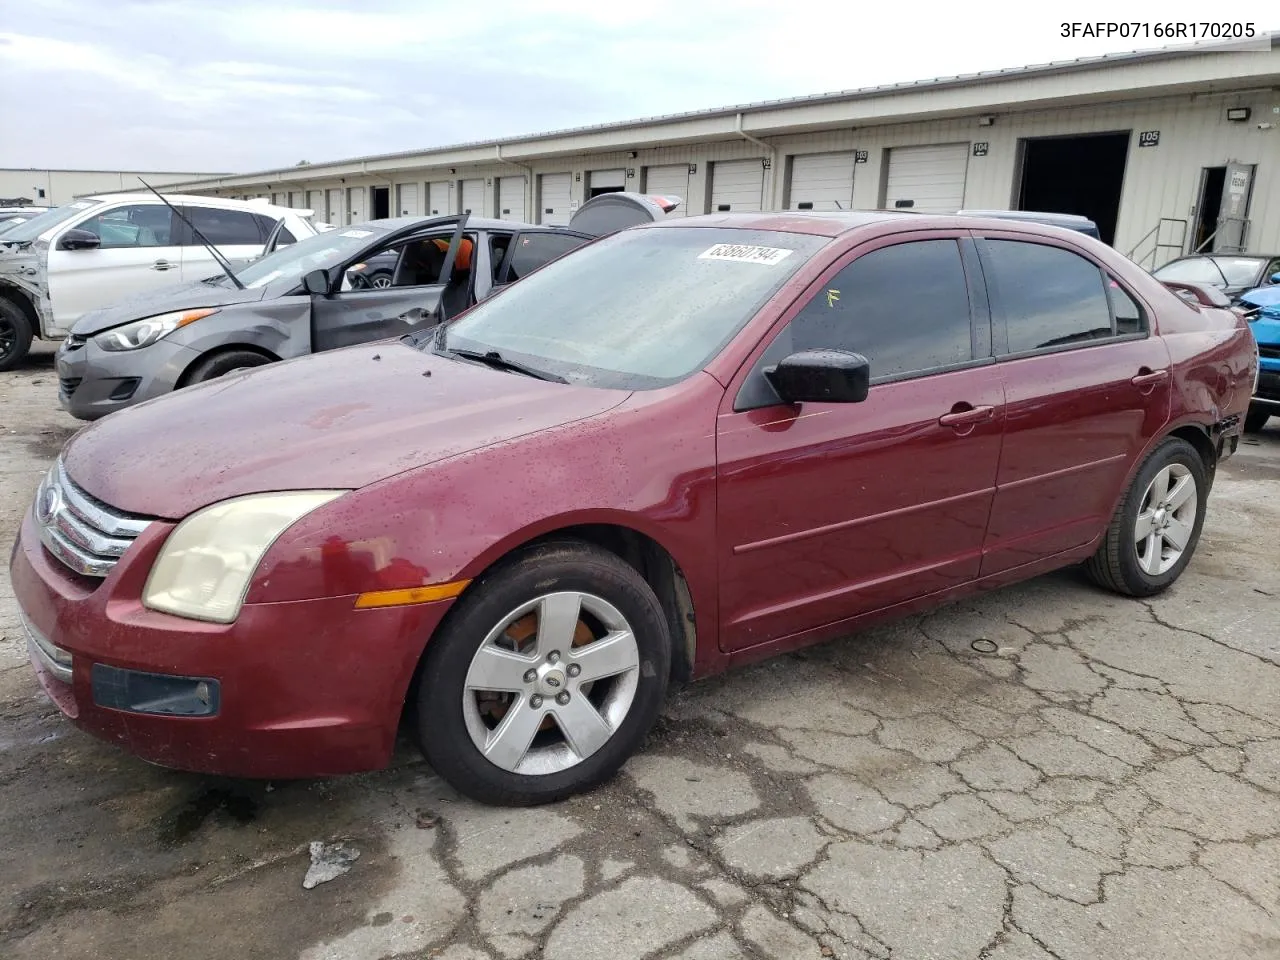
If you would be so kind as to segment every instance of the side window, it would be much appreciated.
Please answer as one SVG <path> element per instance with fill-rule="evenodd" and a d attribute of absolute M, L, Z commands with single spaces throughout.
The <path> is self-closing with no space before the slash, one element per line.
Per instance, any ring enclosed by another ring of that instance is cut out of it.
<path fill-rule="evenodd" d="M 98 236 L 101 242 L 100 249 L 109 249 L 168 246 L 171 242 L 173 216 L 170 210 L 162 204 L 139 204 L 118 207 L 95 216 L 78 225 L 77 229 L 84 230 Z"/>
<path fill-rule="evenodd" d="M 583 238 L 554 233 L 525 233 L 520 235 L 516 242 L 506 280 L 513 282 L 553 260 L 571 251 L 586 242 Z"/>
<path fill-rule="evenodd" d="M 809 349 L 836 348 L 867 356 L 873 380 L 948 366 L 973 359 L 970 307 L 966 281 L 957 241 L 948 239 L 904 243 L 871 251 L 848 264 L 817 293 L 780 336 L 782 354 Z"/>
<path fill-rule="evenodd" d="M 1076 254 L 1061 248 L 1021 241 L 986 240 L 980 242 L 987 279 L 1006 323 L 1009 353 L 1016 353 L 1113 337 L 1111 313 L 1101 270 L 1091 262 Z"/>
<path fill-rule="evenodd" d="M 1280 259 L 1275 259 L 1267 266 L 1266 271 L 1262 279 L 1263 285 L 1268 285 L 1276 282 L 1272 278 L 1280 273 Z"/>
<path fill-rule="evenodd" d="M 1107 285 L 1111 308 L 1115 319 L 1116 333 L 1121 336 L 1146 332 L 1146 327 L 1143 311 L 1137 302 L 1114 279 L 1107 277 Z"/>
<path fill-rule="evenodd" d="M 255 215 L 247 211 L 228 210 L 209 207 L 187 206 L 183 211 L 194 227 L 213 245 L 258 245 L 262 243 L 262 235 Z M 186 245 L 200 245 L 196 237 L 190 236 Z"/>

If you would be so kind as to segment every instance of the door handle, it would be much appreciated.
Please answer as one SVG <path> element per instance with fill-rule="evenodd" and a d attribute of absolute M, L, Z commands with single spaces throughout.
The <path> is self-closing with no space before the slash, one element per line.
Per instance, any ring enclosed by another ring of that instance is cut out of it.
<path fill-rule="evenodd" d="M 963 409 L 954 409 L 950 412 L 939 417 L 938 421 L 940 425 L 958 428 L 966 427 L 989 421 L 994 418 L 994 406 L 985 405 Z"/>
<path fill-rule="evenodd" d="M 151 269 L 158 271 L 166 271 L 175 267 L 176 265 L 172 264 L 166 260 L 161 259 L 154 262 Z"/>
<path fill-rule="evenodd" d="M 1168 379 L 1169 373 L 1167 369 L 1153 371 L 1148 368 L 1144 367 L 1131 379 L 1131 383 L 1137 387 L 1144 394 L 1150 393 L 1158 384 Z"/>

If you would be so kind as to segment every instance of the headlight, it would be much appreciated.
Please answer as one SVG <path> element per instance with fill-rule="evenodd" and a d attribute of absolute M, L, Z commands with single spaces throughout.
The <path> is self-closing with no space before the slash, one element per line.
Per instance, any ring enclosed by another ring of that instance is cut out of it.
<path fill-rule="evenodd" d="M 228 624 L 237 618 L 254 571 L 270 546 L 286 529 L 307 514 L 341 496 L 345 491 L 296 491 L 244 496 L 206 507 L 183 520 L 166 541 L 149 574 L 143 594 L 143 604 L 149 608 L 190 618 Z"/>
<path fill-rule="evenodd" d="M 172 312 L 137 321 L 99 333 L 94 338 L 95 344 L 105 350 L 114 352 L 138 349 L 152 344 L 177 329 L 195 321 L 219 312 L 215 307 Z"/>

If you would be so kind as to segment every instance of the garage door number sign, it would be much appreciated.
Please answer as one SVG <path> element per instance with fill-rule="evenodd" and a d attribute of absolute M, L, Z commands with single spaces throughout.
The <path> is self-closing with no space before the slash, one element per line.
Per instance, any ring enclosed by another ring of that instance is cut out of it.
<path fill-rule="evenodd" d="M 1160 130 L 1152 130 L 1150 131 L 1142 131 L 1139 135 L 1139 147 L 1154 147 L 1158 146 L 1160 138 Z"/>

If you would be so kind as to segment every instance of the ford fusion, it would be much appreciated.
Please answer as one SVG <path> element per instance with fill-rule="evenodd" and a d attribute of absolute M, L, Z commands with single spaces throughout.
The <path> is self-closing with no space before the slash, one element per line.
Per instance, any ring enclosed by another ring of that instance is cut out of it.
<path fill-rule="evenodd" d="M 74 437 L 42 482 L 12 552 L 12 578 L 42 686 L 75 724 L 155 763 L 225 775 L 282 778 L 339 774 L 385 766 L 406 715 L 431 765 L 462 792 L 489 803 L 530 804 L 559 798 L 603 782 L 637 749 L 658 714 L 668 685 L 843 634 L 862 625 L 1080 562 L 1101 586 L 1135 597 L 1156 594 L 1179 577 L 1195 553 L 1217 464 L 1235 451 L 1256 373 L 1256 352 L 1244 321 L 1228 310 L 1183 300 L 1126 259 L 1081 233 L 1028 222 L 884 213 L 714 215 L 646 225 L 611 236 L 552 263 L 435 330 L 237 373 L 107 417 Z"/>

